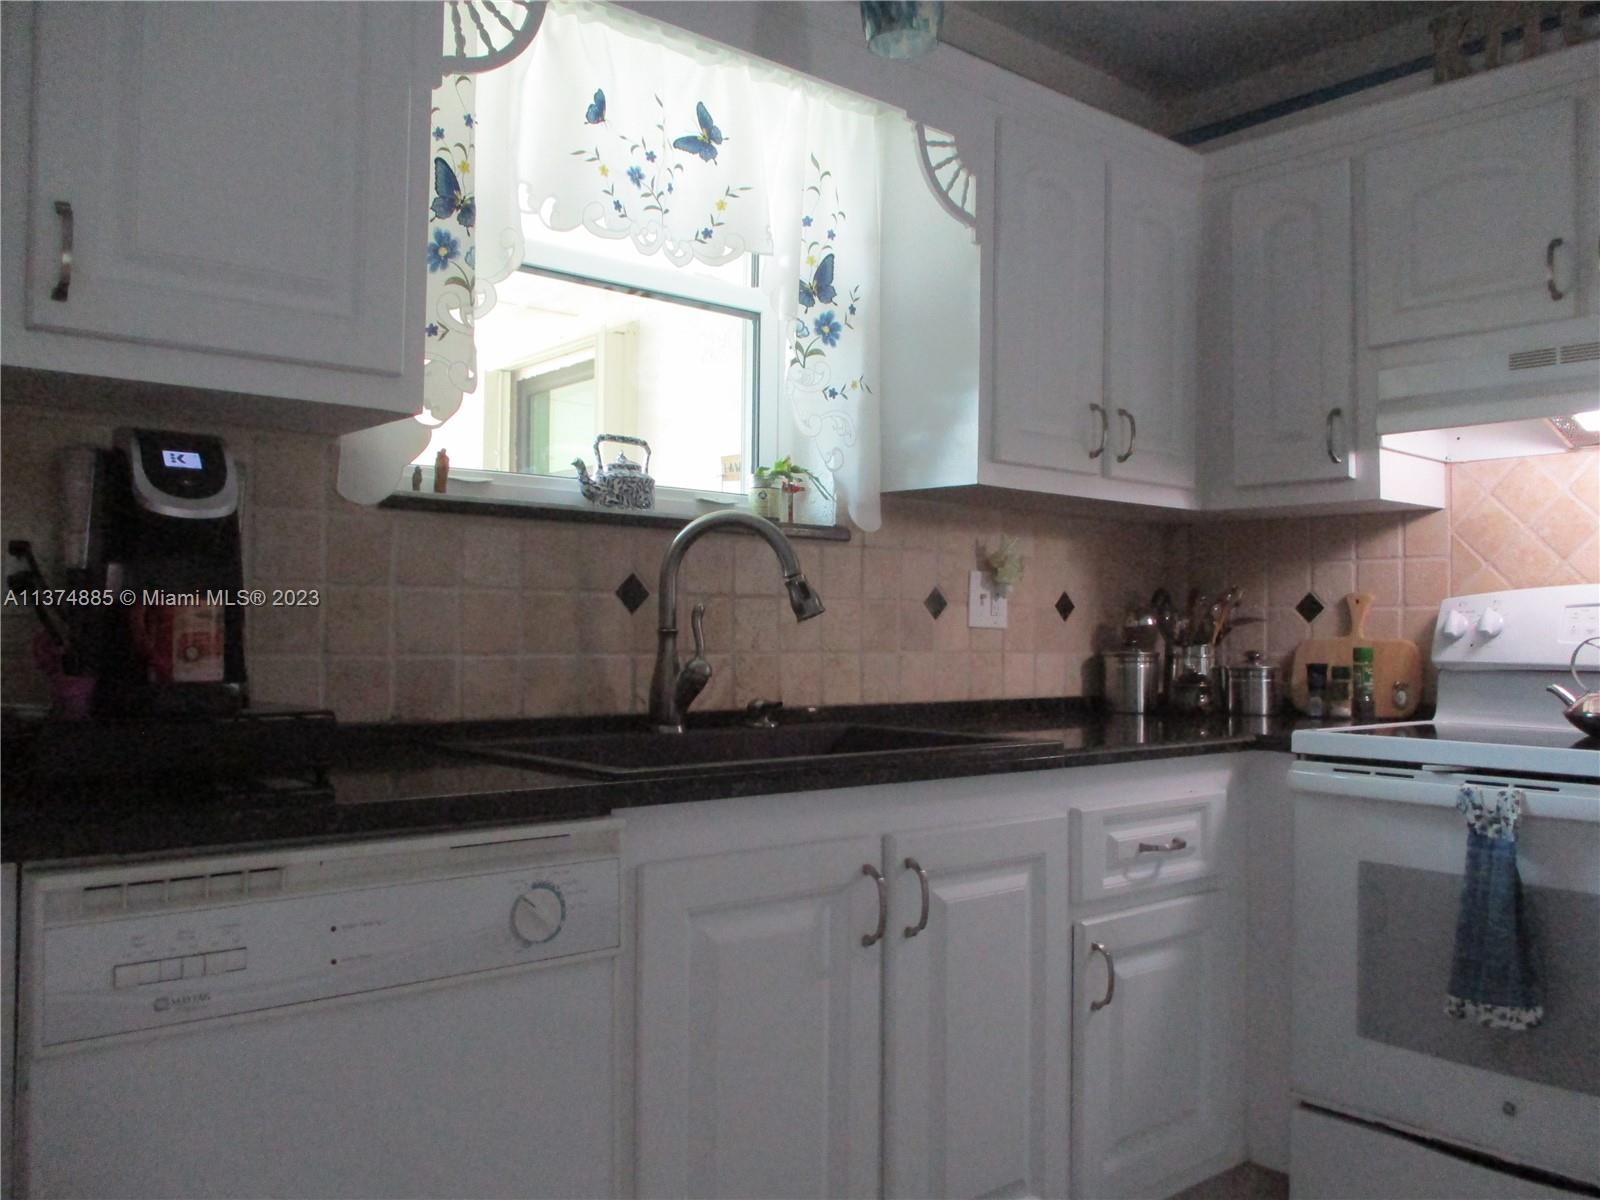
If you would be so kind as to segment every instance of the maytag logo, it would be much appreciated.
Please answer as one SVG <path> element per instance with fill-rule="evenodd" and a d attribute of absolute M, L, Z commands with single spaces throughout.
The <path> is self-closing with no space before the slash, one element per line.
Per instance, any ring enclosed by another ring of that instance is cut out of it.
<path fill-rule="evenodd" d="M 210 992 L 193 992 L 171 996 L 158 996 L 154 1001 L 153 1007 L 156 1012 L 165 1012 L 175 1008 L 180 1010 L 197 1007 L 209 1003 L 212 999 Z"/>

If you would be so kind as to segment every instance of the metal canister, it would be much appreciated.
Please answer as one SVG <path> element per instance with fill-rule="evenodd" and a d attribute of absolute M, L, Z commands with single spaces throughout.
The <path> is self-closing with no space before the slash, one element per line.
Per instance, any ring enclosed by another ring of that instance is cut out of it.
<path fill-rule="evenodd" d="M 1157 695 L 1159 657 L 1154 653 L 1131 646 L 1101 654 L 1105 675 L 1105 693 L 1108 704 L 1113 712 L 1141 714 L 1153 711 Z"/>
<path fill-rule="evenodd" d="M 1227 669 L 1226 708 L 1227 713 L 1248 716 L 1264 716 L 1273 714 L 1278 708 L 1278 675 L 1276 667 L 1263 661 L 1259 651 L 1251 651 L 1246 654 L 1244 662 Z"/>

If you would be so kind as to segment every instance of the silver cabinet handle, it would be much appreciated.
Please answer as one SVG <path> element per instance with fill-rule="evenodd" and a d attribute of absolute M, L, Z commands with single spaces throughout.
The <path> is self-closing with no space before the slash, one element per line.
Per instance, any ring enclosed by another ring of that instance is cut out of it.
<path fill-rule="evenodd" d="M 57 282 L 49 296 L 52 301 L 63 302 L 67 300 L 71 283 L 73 259 L 74 217 L 72 206 L 69 202 L 57 200 L 54 204 L 54 209 L 60 220 L 60 262 Z"/>
<path fill-rule="evenodd" d="M 1343 408 L 1337 406 L 1329 410 L 1326 420 L 1326 450 L 1331 462 L 1342 465 L 1345 461 L 1345 454 L 1337 450 L 1335 444 L 1335 423 L 1342 424 L 1344 419 Z"/>
<path fill-rule="evenodd" d="M 1184 838 L 1174 835 L 1166 844 L 1139 842 L 1136 848 L 1136 854 L 1155 853 L 1175 853 L 1186 849 L 1188 844 Z"/>
<path fill-rule="evenodd" d="M 1556 251 L 1565 244 L 1562 237 L 1551 238 L 1547 246 L 1546 252 L 1547 286 L 1548 293 L 1552 301 L 1559 302 L 1568 294 L 1557 286 L 1555 278 L 1555 261 Z"/>
<path fill-rule="evenodd" d="M 919 881 L 921 906 L 919 920 L 915 925 L 905 926 L 904 937 L 909 939 L 927 928 L 930 912 L 930 892 L 929 879 L 926 871 L 915 858 L 907 857 L 904 861 L 905 868 L 915 872 Z"/>
<path fill-rule="evenodd" d="M 1128 427 L 1128 438 L 1126 451 L 1116 456 L 1116 461 L 1120 463 L 1125 462 L 1133 455 L 1137 430 L 1135 416 L 1126 409 L 1118 408 L 1118 416 L 1127 420 Z"/>
<path fill-rule="evenodd" d="M 1090 1011 L 1098 1011 L 1110 1005 L 1114 997 L 1116 978 L 1113 958 L 1109 950 L 1101 943 L 1095 942 L 1090 945 L 1090 956 L 1097 952 L 1105 958 L 1108 970 L 1108 978 L 1106 991 L 1103 997 L 1099 1000 L 1091 1002 Z"/>
<path fill-rule="evenodd" d="M 1098 446 L 1088 453 L 1091 460 L 1101 457 L 1105 451 L 1107 445 L 1109 430 L 1107 413 L 1105 408 L 1097 403 L 1092 403 L 1090 407 L 1092 412 L 1098 414 L 1100 426 L 1100 437 Z"/>
<path fill-rule="evenodd" d="M 877 890 L 879 910 L 877 926 L 874 932 L 862 935 L 861 944 L 865 947 L 869 947 L 882 940 L 885 935 L 888 915 L 888 906 L 887 883 L 882 873 L 871 864 L 863 864 L 862 874 L 871 877 L 875 882 Z"/>

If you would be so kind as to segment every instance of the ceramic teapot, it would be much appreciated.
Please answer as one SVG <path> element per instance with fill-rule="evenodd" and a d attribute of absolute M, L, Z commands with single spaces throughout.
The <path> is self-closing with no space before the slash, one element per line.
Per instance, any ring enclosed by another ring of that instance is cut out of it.
<path fill-rule="evenodd" d="M 591 477 L 583 459 L 573 459 L 582 493 L 587 500 L 608 506 L 635 509 L 653 509 L 655 482 L 648 473 L 650 446 L 642 439 L 630 436 L 602 434 L 596 438 L 594 445 L 598 473 Z M 645 452 L 644 466 L 632 461 L 621 451 L 608 468 L 601 457 L 600 446 L 604 441 L 642 446 Z"/>

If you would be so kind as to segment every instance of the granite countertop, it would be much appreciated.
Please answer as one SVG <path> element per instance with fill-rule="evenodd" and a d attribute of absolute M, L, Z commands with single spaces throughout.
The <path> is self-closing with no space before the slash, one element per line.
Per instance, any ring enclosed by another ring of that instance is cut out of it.
<path fill-rule="evenodd" d="M 357 726 L 322 736 L 315 751 L 330 789 L 311 796 L 278 787 L 281 762 L 252 773 L 252 788 L 222 787 L 209 777 L 176 775 L 144 765 L 132 773 L 103 770 L 85 776 L 73 767 L 97 755 L 73 752 L 73 766 L 28 770 L 29 758 L 62 762 L 62 747 L 84 742 L 83 730 L 47 729 L 52 754 L 8 737 L 4 805 L 0 809 L 0 851 L 7 862 L 155 855 L 183 850 L 204 852 L 541 821 L 561 821 L 605 816 L 615 809 L 777 792 L 792 792 L 1137 761 L 1249 749 L 1287 750 L 1292 729 L 1313 724 L 1302 718 L 1197 718 L 1108 716 L 1082 701 L 1023 701 L 859 707 L 792 714 L 787 720 L 838 720 L 1004 737 L 1001 746 L 981 743 L 947 752 L 749 765 L 735 772 L 601 781 L 534 766 L 478 761 L 449 748 L 452 743 L 498 737 L 644 728 L 638 718 L 457 723 L 431 726 Z M 709 714 L 706 723 L 735 723 L 737 714 Z"/>

